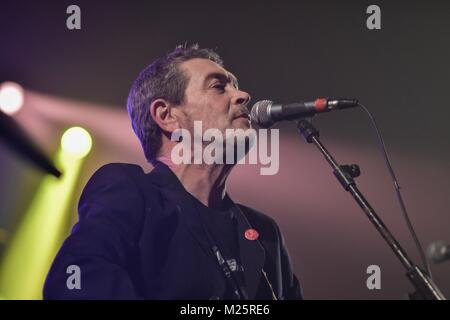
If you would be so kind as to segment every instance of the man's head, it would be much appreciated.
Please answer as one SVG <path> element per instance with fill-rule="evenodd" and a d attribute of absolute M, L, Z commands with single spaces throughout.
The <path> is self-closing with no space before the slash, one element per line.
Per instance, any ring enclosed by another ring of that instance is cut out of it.
<path fill-rule="evenodd" d="M 171 133 L 177 129 L 186 129 L 192 132 L 195 120 L 202 120 L 203 130 L 211 128 L 216 128 L 223 132 L 229 128 L 235 128 L 248 129 L 250 124 L 246 115 L 242 116 L 246 112 L 245 108 L 250 99 L 249 95 L 242 91 L 238 90 L 236 77 L 224 69 L 222 59 L 212 50 L 198 48 L 198 44 L 188 47 L 180 46 L 170 53 L 158 59 L 142 71 L 134 82 L 129 94 L 127 106 L 134 130 L 141 142 L 147 160 L 151 162 L 157 157 L 163 142 L 169 140 Z"/>

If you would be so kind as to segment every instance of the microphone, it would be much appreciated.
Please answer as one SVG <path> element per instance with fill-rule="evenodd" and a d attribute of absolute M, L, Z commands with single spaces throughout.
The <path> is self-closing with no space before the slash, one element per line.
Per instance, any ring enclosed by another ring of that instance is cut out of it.
<path fill-rule="evenodd" d="M 435 263 L 439 263 L 444 261 L 450 259 L 450 245 L 443 243 L 445 242 L 438 241 L 436 242 L 431 243 L 427 249 L 427 254 L 429 259 Z"/>
<path fill-rule="evenodd" d="M 278 121 L 299 119 L 302 118 L 311 117 L 317 113 L 328 112 L 334 110 L 344 109 L 358 106 L 358 100 L 354 99 L 340 98 L 342 99 L 323 98 L 319 98 L 314 101 L 308 102 L 300 102 L 288 104 L 279 104 L 269 100 L 264 100 L 256 102 L 253 106 L 251 112 L 251 121 L 263 128 L 268 128 Z"/>
<path fill-rule="evenodd" d="M 22 156 L 28 159 L 40 168 L 56 177 L 60 177 L 61 173 L 27 134 L 12 117 L 0 111 L 0 137 L 14 150 Z"/>

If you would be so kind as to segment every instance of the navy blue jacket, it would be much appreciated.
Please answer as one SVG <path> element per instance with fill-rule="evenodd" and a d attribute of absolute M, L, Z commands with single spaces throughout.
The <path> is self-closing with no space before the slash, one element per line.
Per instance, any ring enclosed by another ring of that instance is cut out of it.
<path fill-rule="evenodd" d="M 166 165 L 158 164 L 148 175 L 137 165 L 113 163 L 101 167 L 91 178 L 83 190 L 78 206 L 79 220 L 57 254 L 47 277 L 44 288 L 44 299 L 224 299 L 228 281 L 211 248 L 212 244 L 206 233 L 192 199 L 173 172 Z M 273 219 L 250 208 L 232 203 L 238 211 L 238 240 L 240 257 L 244 272 L 245 285 L 243 297 L 250 299 L 272 299 L 272 292 L 262 270 L 264 270 L 275 294 L 278 299 L 302 299 L 301 289 L 297 279 L 293 273 L 288 253 L 278 226 Z M 78 266 L 80 271 L 80 289 L 68 287 L 67 280 L 72 274 L 67 268 L 72 265 Z M 243 234 L 251 227 L 259 232 L 258 240 L 248 241 Z"/>

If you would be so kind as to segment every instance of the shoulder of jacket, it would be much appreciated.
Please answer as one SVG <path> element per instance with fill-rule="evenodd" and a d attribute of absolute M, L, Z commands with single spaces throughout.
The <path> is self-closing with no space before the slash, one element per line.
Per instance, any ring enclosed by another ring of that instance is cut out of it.
<path fill-rule="evenodd" d="M 242 211 L 243 211 L 250 223 L 256 223 L 261 224 L 261 223 L 265 224 L 269 224 L 273 225 L 277 228 L 277 225 L 274 219 L 270 216 L 262 212 L 250 207 L 237 203 L 237 204 Z"/>

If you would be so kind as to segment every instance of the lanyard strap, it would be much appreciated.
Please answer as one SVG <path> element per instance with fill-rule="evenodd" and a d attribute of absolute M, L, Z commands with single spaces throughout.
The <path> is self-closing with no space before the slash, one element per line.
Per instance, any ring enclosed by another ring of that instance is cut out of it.
<path fill-rule="evenodd" d="M 213 253 L 216 258 L 218 263 L 222 270 L 227 281 L 233 290 L 233 292 L 238 300 L 244 299 L 248 299 L 246 292 L 241 283 L 237 281 L 232 272 L 229 264 L 225 257 L 222 254 L 218 246 L 210 233 L 208 228 L 202 219 L 203 224 L 205 229 L 205 232 L 211 245 L 211 249 Z"/>
<path fill-rule="evenodd" d="M 239 206 L 235 204 L 231 208 L 236 218 L 237 219 L 241 218 L 243 223 L 246 223 L 250 228 L 251 226 L 246 216 Z M 261 271 L 268 287 L 270 290 L 272 296 L 272 300 L 278 300 L 277 296 L 269 279 L 266 272 L 265 271 L 262 267 Z M 253 241 L 257 241 L 261 246 L 264 250 L 264 248 L 258 239 L 257 239 Z"/>

